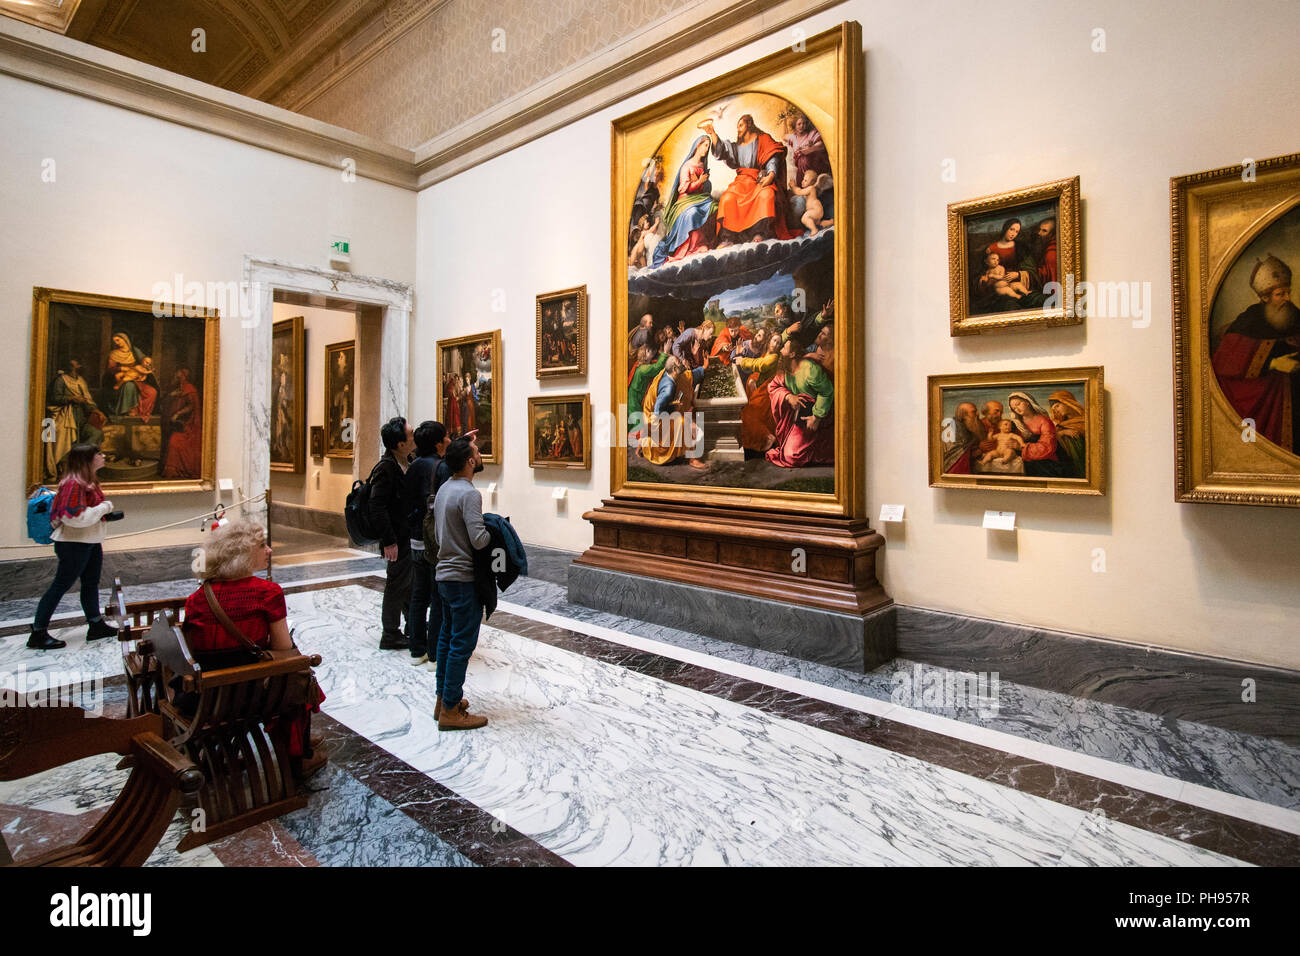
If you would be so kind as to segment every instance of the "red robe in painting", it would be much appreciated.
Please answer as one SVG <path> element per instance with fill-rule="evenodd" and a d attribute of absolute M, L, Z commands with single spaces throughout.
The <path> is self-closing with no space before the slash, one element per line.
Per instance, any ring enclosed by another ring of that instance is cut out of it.
<path fill-rule="evenodd" d="M 762 174 L 762 167 L 778 153 L 784 154 L 785 147 L 764 131 L 757 134 L 756 167 L 737 167 L 735 177 L 720 197 L 717 215 L 719 227 L 735 233 L 743 233 L 767 219 L 772 219 L 774 238 L 784 240 L 802 235 L 803 230 L 791 230 L 785 224 L 785 212 L 788 206 L 781 174 L 768 186 L 760 186 L 758 181 Z"/>
<path fill-rule="evenodd" d="M 1300 350 L 1300 328 L 1277 329 L 1266 321 L 1263 304 L 1256 304 L 1243 311 L 1229 327 L 1212 358 L 1212 365 L 1219 385 L 1234 410 L 1244 419 L 1254 419 L 1256 433 L 1290 452 L 1300 451 L 1300 437 L 1297 433 L 1296 405 L 1300 400 L 1300 375 L 1291 375 L 1268 369 L 1269 363 L 1274 359 Z"/>
<path fill-rule="evenodd" d="M 202 409 L 199 392 L 195 386 L 187 382 L 168 395 L 167 406 L 164 410 L 164 422 L 167 433 L 162 477 L 166 479 L 199 478 L 202 472 Z"/>

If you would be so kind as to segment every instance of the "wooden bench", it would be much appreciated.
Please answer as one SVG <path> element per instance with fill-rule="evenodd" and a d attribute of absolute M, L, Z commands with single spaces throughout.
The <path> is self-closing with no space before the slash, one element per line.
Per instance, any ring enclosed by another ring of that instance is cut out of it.
<path fill-rule="evenodd" d="M 102 818 L 77 842 L 15 864 L 0 839 L 0 866 L 140 866 L 147 860 L 173 819 L 183 793 L 199 792 L 204 778 L 195 764 L 163 739 L 163 720 L 158 715 L 146 715 L 127 720 L 87 716 L 81 707 L 4 706 L 0 708 L 0 781 L 15 780 L 93 755 L 115 753 L 131 758 L 131 771 L 120 794 Z"/>
<path fill-rule="evenodd" d="M 206 782 L 199 793 L 199 805 L 204 814 L 205 830 L 188 834 L 178 846 L 182 852 L 307 805 L 307 796 L 297 791 L 285 731 L 289 720 L 301 713 L 307 703 L 305 695 L 311 668 L 322 663 L 319 655 L 304 655 L 295 649 L 271 652 L 272 660 L 205 672 L 199 667 L 170 611 L 157 612 L 147 636 L 151 654 L 157 663 L 164 695 L 158 705 L 172 744 L 184 751 L 204 773 Z"/>

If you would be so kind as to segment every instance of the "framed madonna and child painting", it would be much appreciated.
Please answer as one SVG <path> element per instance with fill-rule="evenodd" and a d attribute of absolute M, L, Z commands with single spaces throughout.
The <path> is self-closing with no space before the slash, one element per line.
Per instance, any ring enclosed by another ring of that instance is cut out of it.
<path fill-rule="evenodd" d="M 1174 317 L 1175 441 L 1175 495 L 1177 501 L 1300 507 L 1300 310 L 1292 296 L 1294 270 L 1300 267 L 1300 154 L 1290 154 L 1171 179 L 1172 292 Z"/>
<path fill-rule="evenodd" d="M 860 232 L 862 78 L 860 25 L 848 23 L 613 122 L 612 411 L 627 441 L 612 441 L 612 491 L 616 497 L 679 500 L 834 515 L 860 511 L 862 422 Z"/>
<path fill-rule="evenodd" d="M 33 294 L 33 342 L 30 384 L 27 478 L 29 487 L 58 482 L 66 453 L 78 443 L 99 445 L 108 460 L 98 475 L 107 493 L 192 492 L 214 488 L 218 365 L 218 313 L 212 309 L 36 287 Z"/>

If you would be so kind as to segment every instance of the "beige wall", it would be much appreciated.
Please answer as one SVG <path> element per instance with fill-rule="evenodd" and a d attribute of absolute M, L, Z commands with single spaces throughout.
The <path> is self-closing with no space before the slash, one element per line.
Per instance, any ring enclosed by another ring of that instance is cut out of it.
<path fill-rule="evenodd" d="M 32 286 L 39 286 L 150 299 L 154 285 L 180 273 L 190 282 L 240 281 L 245 254 L 325 267 L 331 233 L 344 233 L 352 239 L 352 271 L 407 282 L 414 281 L 414 200 L 411 192 L 359 178 L 346 183 L 338 171 L 13 78 L 0 75 L 0 209 L 4 227 L 0 242 L 0 321 L 20 353 L 6 379 L 7 406 L 13 411 L 0 426 L 13 452 L 0 460 L 0 479 L 8 504 L 0 510 L 0 558 L 47 555 L 50 550 L 28 543 L 22 523 Z M 217 475 L 240 481 L 245 407 L 242 327 L 237 316 L 227 315 L 221 321 Z M 114 501 L 128 513 L 114 532 L 146 529 L 191 516 L 213 506 L 215 493 L 122 496 Z M 178 529 L 111 542 L 109 547 L 134 548 L 198 541 L 197 520 Z M 43 160 L 55 160 L 56 181 L 42 183 Z"/>
<path fill-rule="evenodd" d="M 320 510 L 342 513 L 353 479 L 353 464 L 351 459 L 327 458 L 316 459 L 310 456 L 310 427 L 324 425 L 324 351 L 327 344 L 356 339 L 356 314 L 348 311 L 273 303 L 274 321 L 301 315 L 304 319 L 304 346 L 307 358 L 304 439 L 307 443 L 306 469 L 304 475 L 272 471 L 270 484 L 275 502 L 298 505 Z"/>
<path fill-rule="evenodd" d="M 889 592 L 901 603 L 1300 668 L 1300 510 L 1180 505 L 1173 501 L 1168 178 L 1175 175 L 1299 149 L 1300 76 L 1282 66 L 1293 61 L 1300 5 L 1283 2 L 1197 3 L 1194 17 L 1178 2 L 1010 3 L 991 9 L 962 3 L 881 4 L 859 0 L 807 20 L 808 35 L 850 18 L 863 24 L 866 55 L 867 496 L 873 517 L 882 503 L 905 504 L 907 523 L 891 527 L 881 572 Z M 579 550 L 592 540 L 581 514 L 609 492 L 608 455 L 597 449 L 593 470 L 560 478 L 527 468 L 525 417 L 528 394 L 590 390 L 597 411 L 609 408 L 609 122 L 615 117 L 773 51 L 793 38 L 781 35 L 721 58 L 419 194 L 417 311 L 412 351 L 425 357 L 433 339 L 502 327 L 505 388 L 503 464 L 480 477 L 500 482 L 499 500 L 485 507 L 511 516 L 525 541 Z M 1108 495 L 1092 499 L 928 488 L 925 441 L 927 374 L 1094 364 L 1105 366 L 1109 406 Z M 957 339 L 948 334 L 946 204 L 1073 175 L 1082 176 L 1085 275 L 1094 280 L 1150 282 L 1154 303 L 1150 326 L 1136 329 L 1128 319 L 1093 319 L 1085 328 Z M 534 294 L 586 282 L 590 292 L 590 359 L 587 380 L 540 384 L 533 372 Z M 1021 530 L 1008 542 L 980 529 L 984 509 L 1017 510 Z M 432 408 L 433 382 L 413 373 L 414 404 Z M 558 509 L 548 492 L 557 483 L 569 487 L 571 499 Z M 1094 28 L 1105 29 L 1107 52 L 1091 52 Z M 943 182 L 941 162 L 955 159 L 957 182 Z M 505 313 L 492 312 L 493 289 L 505 290 Z M 1093 572 L 1097 548 L 1105 550 L 1105 573 Z"/>

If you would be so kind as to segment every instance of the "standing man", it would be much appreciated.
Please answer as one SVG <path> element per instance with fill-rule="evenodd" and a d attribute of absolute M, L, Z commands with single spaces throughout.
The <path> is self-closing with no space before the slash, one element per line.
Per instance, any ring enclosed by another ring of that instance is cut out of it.
<path fill-rule="evenodd" d="M 434 577 L 436 555 L 426 556 L 423 530 L 430 500 L 445 479 L 445 469 L 439 467 L 448 443 L 445 427 L 439 422 L 430 420 L 421 423 L 414 431 L 416 457 L 408 469 L 404 480 L 410 548 L 411 583 L 410 600 L 407 616 L 412 664 L 418 666 L 430 660 L 429 650 L 436 654 L 437 633 L 441 623 L 441 608 Z M 432 648 L 427 637 L 432 632 Z"/>
<path fill-rule="evenodd" d="M 470 714 L 462 693 L 468 661 L 477 644 L 484 609 L 475 590 L 473 551 L 488 546 L 492 538 L 483 521 L 481 496 L 472 483 L 472 476 L 482 460 L 475 445 L 463 438 L 450 442 L 443 459 L 451 476 L 438 491 L 433 505 L 438 549 L 436 577 L 442 608 L 442 622 L 436 650 L 436 679 L 438 698 L 435 713 L 440 730 L 467 730 L 485 726 L 488 718 Z"/>
<path fill-rule="evenodd" d="M 415 445 L 413 430 L 400 415 L 383 424 L 380 433 L 385 452 L 370 474 L 370 518 L 387 564 L 381 616 L 383 629 L 380 646 L 384 650 L 407 649 L 410 645 L 401 628 L 401 615 L 408 611 L 411 587 L 410 542 L 403 489 L 405 472 Z"/>

